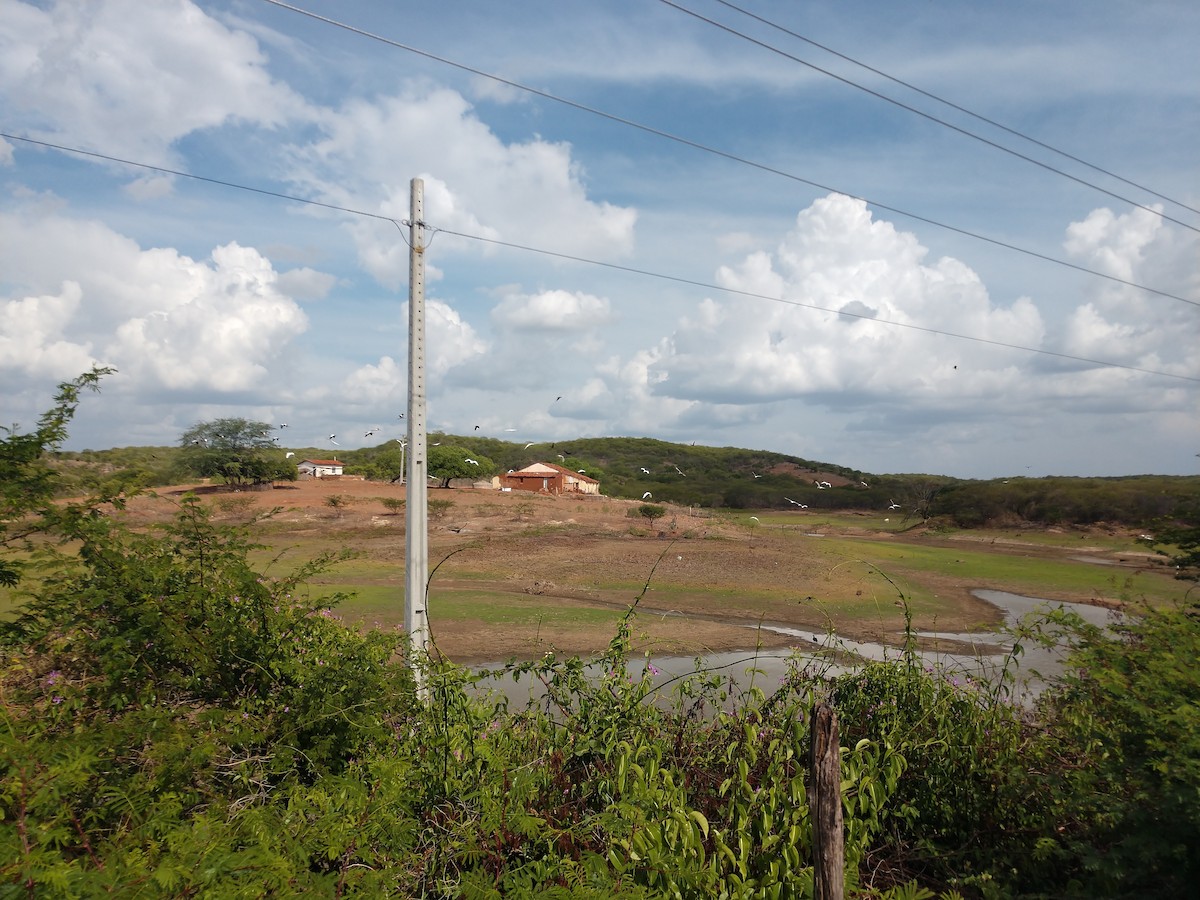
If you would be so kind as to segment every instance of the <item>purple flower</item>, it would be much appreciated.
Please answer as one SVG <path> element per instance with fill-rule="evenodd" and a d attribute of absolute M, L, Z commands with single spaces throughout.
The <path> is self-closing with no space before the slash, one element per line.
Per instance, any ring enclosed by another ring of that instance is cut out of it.
<path fill-rule="evenodd" d="M 64 702 L 64 698 L 60 696 L 56 695 L 52 697 L 52 702 L 55 704 L 60 704 Z"/>
<path fill-rule="evenodd" d="M 53 670 L 45 676 L 44 683 L 47 687 L 55 685 L 61 678 L 61 672 L 57 670 Z"/>
<path fill-rule="evenodd" d="M 647 663 L 647 668 L 648 672 L 653 676 L 657 676 L 660 674 L 660 670 L 655 666 L 651 663 Z"/>

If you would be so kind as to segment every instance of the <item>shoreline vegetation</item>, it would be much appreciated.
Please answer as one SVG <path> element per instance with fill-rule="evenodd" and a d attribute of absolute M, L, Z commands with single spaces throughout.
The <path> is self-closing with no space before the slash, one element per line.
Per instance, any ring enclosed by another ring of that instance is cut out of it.
<path fill-rule="evenodd" d="M 667 500 L 663 516 L 643 517 L 635 500 L 525 497 L 471 489 L 438 491 L 431 521 L 431 620 L 445 656 L 509 658 L 500 675 L 540 684 L 536 700 L 476 695 L 477 675 L 453 663 L 408 657 L 402 622 L 403 488 L 350 479 L 264 491 L 127 493 L 116 476 L 88 499 L 64 500 L 59 446 L 81 395 L 104 375 L 97 371 L 65 385 L 35 431 L 0 438 L 5 471 L 0 572 L 7 613 L 0 622 L 0 878 L 18 896 L 764 897 L 812 897 L 815 866 L 806 763 L 813 710 L 826 703 L 839 721 L 846 896 L 889 898 L 1189 897 L 1200 874 L 1200 671 L 1200 619 L 1194 585 L 1194 546 L 1184 490 L 1173 524 L 1161 518 L 1180 570 L 1164 565 L 1147 520 L 967 527 L 933 515 L 895 522 L 895 510 L 711 510 Z M 835 654 L 795 656 L 779 677 L 748 685 L 701 665 L 663 681 L 654 656 L 673 648 L 715 648 L 759 620 L 827 633 L 899 638 L 894 657 L 844 669 Z M 998 679 L 983 679 L 919 655 L 921 632 L 994 632 L 1000 614 L 970 592 L 980 587 L 1120 606 L 1121 614 L 1102 627 L 1062 610 L 1014 625 Z M 1069 645 L 1064 670 L 1029 704 L 1017 702 L 1019 666 L 1028 651 Z"/>

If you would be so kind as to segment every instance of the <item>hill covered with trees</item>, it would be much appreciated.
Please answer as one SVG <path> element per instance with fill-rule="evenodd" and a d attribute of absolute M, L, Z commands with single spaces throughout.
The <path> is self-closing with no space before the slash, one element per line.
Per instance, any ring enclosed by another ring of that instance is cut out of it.
<path fill-rule="evenodd" d="M 678 444 L 646 438 L 588 438 L 530 445 L 485 437 L 436 434 L 429 437 L 443 449 L 484 462 L 482 467 L 453 467 L 454 477 L 490 476 L 543 459 L 598 478 L 604 494 L 638 500 L 648 490 L 656 502 L 734 509 L 786 509 L 799 502 L 814 510 L 881 510 L 898 503 L 897 517 L 922 521 L 940 517 L 959 527 L 1026 522 L 1044 525 L 1120 522 L 1148 528 L 1159 519 L 1191 520 L 1200 517 L 1200 476 L 1139 475 L 1105 478 L 1067 476 L 971 480 L 924 474 L 877 474 L 763 450 Z M 178 483 L 215 471 L 210 453 L 201 454 L 184 447 L 134 447 L 99 451 L 59 452 L 54 455 L 65 494 L 80 493 L 119 481 L 150 486 Z M 398 478 L 403 458 L 399 444 L 391 439 L 373 447 L 336 452 L 347 473 L 385 482 Z M 300 447 L 287 464 L 306 457 L 326 458 L 330 450 Z M 286 470 L 283 448 L 273 448 L 280 465 L 271 469 L 278 475 Z M 210 463 L 203 473 L 193 464 L 198 457 Z"/>

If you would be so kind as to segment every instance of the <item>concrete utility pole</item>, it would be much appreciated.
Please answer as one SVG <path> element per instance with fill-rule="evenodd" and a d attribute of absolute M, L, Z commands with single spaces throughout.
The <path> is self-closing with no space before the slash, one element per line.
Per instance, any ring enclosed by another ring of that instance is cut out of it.
<path fill-rule="evenodd" d="M 427 611 L 428 551 L 425 332 L 425 227 L 423 219 L 423 180 L 412 178 L 410 208 L 410 282 L 408 399 L 406 515 L 406 559 L 405 626 L 416 665 L 413 670 L 419 698 L 428 699 L 428 689 L 421 666 L 430 648 Z"/>

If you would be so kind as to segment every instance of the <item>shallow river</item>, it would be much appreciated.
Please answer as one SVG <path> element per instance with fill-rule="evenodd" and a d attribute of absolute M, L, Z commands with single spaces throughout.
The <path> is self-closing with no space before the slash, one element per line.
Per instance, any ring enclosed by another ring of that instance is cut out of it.
<path fill-rule="evenodd" d="M 832 672 L 846 671 L 826 661 L 827 654 L 807 651 L 842 650 L 867 660 L 896 659 L 901 651 L 894 646 L 843 639 L 821 632 L 755 623 L 747 628 L 770 630 L 797 638 L 794 648 L 736 651 L 710 654 L 701 658 L 701 668 L 732 680 L 741 689 L 757 686 L 769 694 L 782 682 L 790 667 L 803 666 L 807 660 Z M 919 632 L 919 637 L 942 640 L 955 649 L 921 652 L 928 665 L 936 664 L 946 671 L 960 671 L 984 678 L 996 678 L 1011 648 L 1011 639 L 1003 633 L 968 633 Z M 975 590 L 973 595 L 1000 608 L 1009 626 L 1027 615 L 1061 607 L 1076 613 L 1091 624 L 1106 626 L 1112 614 L 1109 610 L 1085 604 L 1043 600 L 999 591 Z M 1019 659 L 1019 674 L 1024 676 L 1016 692 L 1018 698 L 1028 701 L 1043 689 L 1046 680 L 1061 672 L 1063 651 L 1026 645 Z M 540 683 L 527 679 L 517 683 L 509 676 L 482 682 L 479 687 L 503 693 L 515 707 L 540 698 L 544 693 Z M 696 658 L 664 656 L 649 660 L 659 673 L 653 679 L 656 684 L 669 684 L 696 671 Z M 642 661 L 634 658 L 629 665 L 640 674 Z M 477 668 L 500 668 L 501 663 Z"/>

